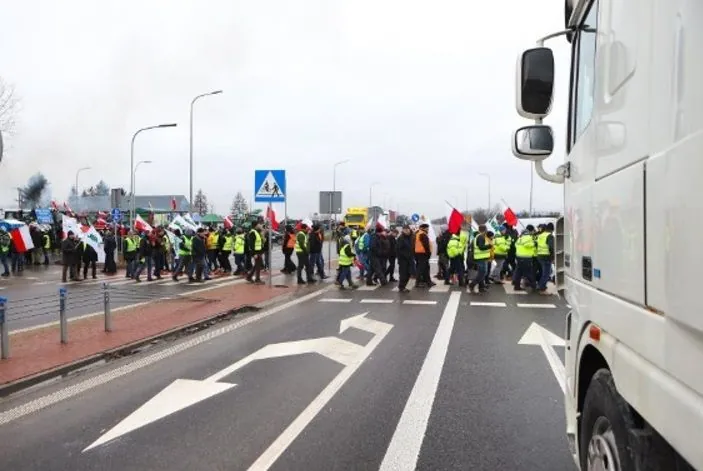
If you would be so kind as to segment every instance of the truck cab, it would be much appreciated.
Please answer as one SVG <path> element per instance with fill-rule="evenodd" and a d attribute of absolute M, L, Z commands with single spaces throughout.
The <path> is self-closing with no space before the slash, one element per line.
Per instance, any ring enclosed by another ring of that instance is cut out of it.
<path fill-rule="evenodd" d="M 565 0 L 565 29 L 538 40 L 536 46 L 521 53 L 517 64 L 516 107 L 519 115 L 535 122 L 516 130 L 511 143 L 515 157 L 533 162 L 535 172 L 545 180 L 564 186 L 564 253 L 557 262 L 559 288 L 572 308 L 565 320 L 566 430 L 573 456 L 581 469 L 612 470 L 659 469 L 666 470 L 703 469 L 703 315 L 697 295 L 699 270 L 703 263 L 703 244 L 699 243 L 703 223 L 698 221 L 703 206 L 697 188 L 703 175 L 703 68 L 698 49 L 703 43 L 703 2 L 687 0 Z M 551 39 L 570 42 L 571 62 L 558 67 L 570 67 L 569 102 L 554 105 L 569 107 L 564 161 L 553 174 L 543 164 L 554 151 L 553 129 L 543 122 L 553 107 L 555 56 L 544 44 Z"/>

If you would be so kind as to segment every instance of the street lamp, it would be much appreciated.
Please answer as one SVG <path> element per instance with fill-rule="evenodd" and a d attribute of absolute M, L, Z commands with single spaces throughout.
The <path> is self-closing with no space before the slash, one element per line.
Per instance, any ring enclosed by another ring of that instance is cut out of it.
<path fill-rule="evenodd" d="M 131 142 L 130 172 L 130 188 L 131 200 L 130 223 L 133 223 L 134 219 L 134 205 L 135 201 L 134 184 L 134 145 L 136 137 L 142 132 L 148 130 L 162 128 L 176 127 L 178 124 L 173 123 L 169 124 L 163 124 L 142 128 L 136 131 L 133 136 Z"/>
<path fill-rule="evenodd" d="M 89 170 L 92 168 L 90 167 L 83 167 L 79 169 L 78 169 L 76 173 L 75 183 L 76 199 L 76 204 L 78 204 L 79 200 L 79 196 L 78 181 L 79 175 L 82 171 Z"/>
<path fill-rule="evenodd" d="M 150 164 L 153 162 L 150 160 L 144 160 L 137 162 L 134 169 L 134 173 L 132 178 L 134 182 L 134 189 L 136 193 L 136 173 L 140 165 L 144 163 L 145 164 Z M 135 202 L 135 198 L 132 198 L 132 206 L 136 213 Z"/>
<path fill-rule="evenodd" d="M 336 191 L 336 173 L 337 167 L 346 163 L 350 162 L 350 159 L 345 159 L 345 160 L 337 162 L 333 165 L 333 179 L 332 192 L 330 195 L 330 200 L 329 204 L 330 208 L 330 212 L 334 214 L 335 227 L 336 225 L 336 210 L 332 207 L 334 200 L 334 195 Z M 332 239 L 328 243 L 328 269 L 332 270 L 331 269 L 331 255 Z M 332 238 L 332 223 L 331 218 L 328 224 L 330 232 L 330 237 Z"/>
<path fill-rule="evenodd" d="M 373 194 L 373 187 L 382 183 L 378 182 L 374 182 L 370 185 L 369 190 L 369 206 L 370 208 L 373 207 L 373 200 L 372 202 Z"/>
<path fill-rule="evenodd" d="M 490 174 L 486 173 L 479 172 L 478 174 L 482 176 L 487 177 L 488 181 L 488 208 L 487 208 L 490 213 L 491 209 L 491 178 Z"/>
<path fill-rule="evenodd" d="M 190 106 L 190 115 L 189 160 L 189 197 L 190 211 L 193 212 L 193 116 L 194 106 L 195 102 L 199 99 L 207 96 L 221 94 L 223 90 L 217 90 L 211 92 L 202 94 L 197 96 L 192 99 Z"/>

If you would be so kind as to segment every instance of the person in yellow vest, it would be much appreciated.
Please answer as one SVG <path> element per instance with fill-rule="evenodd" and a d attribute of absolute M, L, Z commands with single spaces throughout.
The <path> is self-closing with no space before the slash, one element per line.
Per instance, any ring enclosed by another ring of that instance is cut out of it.
<path fill-rule="evenodd" d="M 464 250 L 460 235 L 461 234 L 456 234 L 451 234 L 450 238 L 447 244 L 446 252 L 449 262 L 448 268 L 445 272 L 444 285 L 452 285 L 451 278 L 452 275 L 456 275 L 459 281 L 459 286 L 464 286 L 464 265 L 463 261 L 464 257 Z"/>
<path fill-rule="evenodd" d="M 294 248 L 298 259 L 297 274 L 297 284 L 306 284 L 306 281 L 302 277 L 302 272 L 305 271 L 307 279 L 307 283 L 314 283 L 313 272 L 309 259 L 308 228 L 306 224 L 302 223 L 299 230 L 296 235 L 296 240 Z"/>
<path fill-rule="evenodd" d="M 516 269 L 514 270 L 512 283 L 515 291 L 522 291 L 521 283 L 523 278 L 527 278 L 529 285 L 532 289 L 536 289 L 533 266 L 533 258 L 536 252 L 536 242 L 534 236 L 534 226 L 530 224 L 520 236 L 515 243 L 516 251 Z"/>
<path fill-rule="evenodd" d="M 503 284 L 502 275 L 504 272 L 504 267 L 510 247 L 511 241 L 504 226 L 502 226 L 501 231 L 493 240 L 494 257 L 496 263 L 490 277 L 493 282 L 499 284 Z"/>
<path fill-rule="evenodd" d="M 235 234 L 234 239 L 234 256 L 236 269 L 233 274 L 233 275 L 237 276 L 245 273 L 245 251 L 246 245 L 244 233 L 242 227 L 238 227 Z"/>
<path fill-rule="evenodd" d="M 339 269 L 337 277 L 337 284 L 341 290 L 345 289 L 343 282 L 347 280 L 349 285 L 352 289 L 356 289 L 357 287 L 352 280 L 352 273 L 351 268 L 354 263 L 356 257 L 352 249 L 352 241 L 350 236 L 346 235 L 341 239 L 342 245 L 339 251 L 339 260 L 338 258 Z"/>
<path fill-rule="evenodd" d="M 551 277 L 551 270 L 555 252 L 554 247 L 554 238 L 553 234 L 554 226 L 551 222 L 545 226 L 544 231 L 537 236 L 537 243 L 536 247 L 537 253 L 537 258 L 541 268 L 541 276 L 539 280 L 538 287 L 539 293 L 543 295 L 548 295 L 547 288 L 547 284 Z"/>
<path fill-rule="evenodd" d="M 482 293 L 487 291 L 485 281 L 490 261 L 491 251 L 491 243 L 488 237 L 486 225 L 481 225 L 479 225 L 479 231 L 473 241 L 473 260 L 477 269 L 477 273 L 474 279 L 469 284 L 469 291 L 474 294 L 474 288 L 478 287 L 478 292 Z"/>
<path fill-rule="evenodd" d="M 217 269 L 218 267 L 218 254 L 219 234 L 211 225 L 208 230 L 208 233 L 206 241 L 207 259 L 207 265 L 208 269 L 205 271 L 208 273 Z"/>
<path fill-rule="evenodd" d="M 219 235 L 218 244 L 219 263 L 223 272 L 228 274 L 232 273 L 232 267 L 229 258 L 234 248 L 234 234 L 230 231 L 225 230 L 227 229 L 222 229 Z"/>
<path fill-rule="evenodd" d="M 259 276 L 264 265 L 263 255 L 264 247 L 264 242 L 262 236 L 262 226 L 261 222 L 257 222 L 253 228 L 249 231 L 248 236 L 249 247 L 250 247 L 253 258 L 253 264 L 247 275 L 246 280 L 251 283 L 261 284 L 262 282 Z"/>
<path fill-rule="evenodd" d="M 194 267 L 193 263 L 192 252 L 193 239 L 194 235 L 192 230 L 188 229 L 185 235 L 180 237 L 179 252 L 178 251 L 179 259 L 179 263 L 177 268 L 172 272 L 172 278 L 174 281 L 178 281 L 178 277 L 182 271 L 186 273 L 188 277 L 188 281 L 191 282 L 195 281 L 193 274 Z M 177 237 L 179 233 L 177 229 L 176 233 Z"/>
<path fill-rule="evenodd" d="M 50 265 L 49 254 L 51 251 L 51 238 L 48 231 L 42 234 L 42 247 L 44 258 L 44 265 Z"/>
<path fill-rule="evenodd" d="M 139 240 L 135 233 L 132 229 L 124 240 L 123 247 L 124 258 L 126 265 L 126 278 L 132 278 L 136 268 L 137 260 L 137 252 L 139 247 L 138 242 Z"/>

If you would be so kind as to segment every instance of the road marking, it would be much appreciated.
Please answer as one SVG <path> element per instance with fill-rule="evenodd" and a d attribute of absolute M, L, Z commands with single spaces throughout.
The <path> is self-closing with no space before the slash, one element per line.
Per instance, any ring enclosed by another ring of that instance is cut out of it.
<path fill-rule="evenodd" d="M 452 287 L 451 285 L 438 284 L 429 289 L 430 294 L 431 293 L 445 293 L 449 292 Z"/>
<path fill-rule="evenodd" d="M 31 285 L 36 286 L 38 286 L 51 284 L 55 284 L 57 282 L 55 281 L 44 281 L 42 282 L 36 282 Z"/>
<path fill-rule="evenodd" d="M 374 337 L 362 348 L 362 352 L 354 358 L 352 362 L 345 367 L 306 408 L 263 453 L 248 469 L 252 471 L 268 470 L 315 417 L 335 395 L 380 343 L 394 326 L 365 317 L 365 313 L 343 320 L 340 325 L 340 334 L 350 327 L 373 333 Z"/>
<path fill-rule="evenodd" d="M 461 292 L 452 292 L 443 313 L 432 342 L 394 433 L 381 465 L 378 471 L 407 470 L 415 470 L 419 454 L 425 434 L 452 333 L 458 310 L 461 296 Z"/>
<path fill-rule="evenodd" d="M 507 304 L 504 302 L 473 302 L 473 301 L 469 303 L 472 306 L 496 307 L 507 307 Z"/>
<path fill-rule="evenodd" d="M 0 425 L 4 425 L 17 419 L 83 393 L 87 391 L 179 353 L 265 318 L 323 294 L 326 290 L 320 290 L 301 297 L 246 318 L 221 328 L 206 332 L 193 338 L 120 367 L 88 379 L 40 398 L 31 401 L 4 412 L 0 412 Z"/>
<path fill-rule="evenodd" d="M 406 289 L 411 290 L 414 288 L 415 288 L 416 282 L 414 279 L 410 279 L 412 280 L 409 280 L 406 286 Z M 399 288 L 397 286 L 392 289 L 392 292 L 399 292 Z"/>
<path fill-rule="evenodd" d="M 222 369 L 204 380 L 177 379 L 83 450 L 85 452 L 100 445 L 107 443 L 119 437 L 234 387 L 235 384 L 218 382 L 256 360 L 300 355 L 307 353 L 318 353 L 347 367 L 360 352 L 363 346 L 335 337 L 322 337 L 267 345 L 242 359 Z"/>
<path fill-rule="evenodd" d="M 555 351 L 553 346 L 565 346 L 565 340 L 536 323 L 533 322 L 528 328 L 518 342 L 519 345 L 540 345 L 551 369 L 563 393 L 566 394 L 566 386 L 565 369 L 559 357 Z"/>
<path fill-rule="evenodd" d="M 319 302 L 332 303 L 349 303 L 353 300 L 352 299 L 332 298 L 325 298 L 318 300 Z"/>
<path fill-rule="evenodd" d="M 30 280 L 37 280 L 40 278 L 36 277 L 22 277 L 23 279 Z"/>
<path fill-rule="evenodd" d="M 365 298 L 367 299 L 362 299 L 361 298 L 360 303 L 365 304 L 389 304 L 394 303 L 394 300 L 390 299 L 373 299 Z"/>
<path fill-rule="evenodd" d="M 541 304 L 537 303 L 533 304 L 529 303 L 517 303 L 517 306 L 523 308 L 538 308 L 549 309 L 556 308 L 556 304 Z"/>
<path fill-rule="evenodd" d="M 420 300 L 405 300 L 401 303 L 405 304 L 412 305 L 436 305 L 438 301 Z"/>
<path fill-rule="evenodd" d="M 359 291 L 371 291 L 375 290 L 379 288 L 379 285 L 367 286 L 369 285 L 362 285 L 356 290 Z"/>

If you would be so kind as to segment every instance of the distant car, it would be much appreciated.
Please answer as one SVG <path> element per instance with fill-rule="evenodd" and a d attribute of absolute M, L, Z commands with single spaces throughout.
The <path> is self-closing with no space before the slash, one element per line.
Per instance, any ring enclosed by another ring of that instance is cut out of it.
<path fill-rule="evenodd" d="M 279 232 L 273 231 L 272 231 L 271 235 L 273 244 L 281 244 L 283 240 L 283 234 Z"/>

